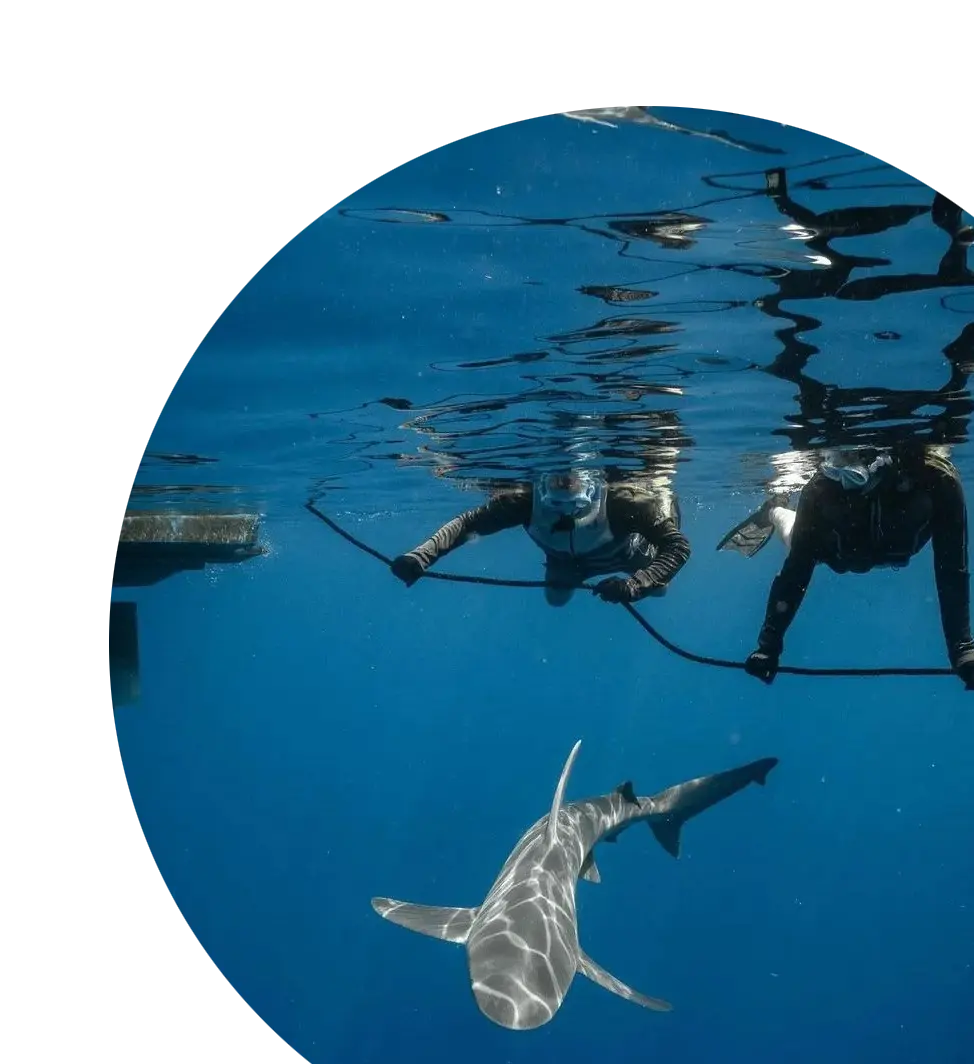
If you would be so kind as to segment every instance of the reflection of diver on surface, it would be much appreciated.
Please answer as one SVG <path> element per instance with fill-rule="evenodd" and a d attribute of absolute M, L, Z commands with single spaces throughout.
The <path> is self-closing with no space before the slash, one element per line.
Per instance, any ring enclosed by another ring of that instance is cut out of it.
<path fill-rule="evenodd" d="M 746 659 L 746 672 L 770 684 L 777 671 L 785 635 L 802 602 L 816 565 L 822 562 L 838 573 L 864 573 L 879 567 L 903 568 L 930 540 L 933 546 L 935 575 L 942 625 L 951 665 L 969 689 L 974 689 L 974 643 L 970 633 L 966 506 L 959 474 L 946 455 L 946 447 L 916 441 L 885 448 L 857 447 L 845 452 L 837 449 L 822 452 L 823 463 L 801 491 L 796 511 L 786 507 L 787 496 L 772 497 L 762 508 L 725 537 L 718 546 L 753 556 L 777 530 L 788 551 L 783 567 L 773 581 L 755 651 Z"/>
<path fill-rule="evenodd" d="M 951 370 L 947 381 L 938 389 L 893 389 L 881 387 L 841 387 L 821 382 L 804 373 L 778 374 L 798 386 L 799 413 L 787 416 L 787 428 L 775 430 L 775 434 L 787 436 L 794 452 L 805 452 L 822 447 L 856 444 L 888 446 L 901 441 L 920 439 L 939 444 L 956 444 L 967 440 L 969 422 L 974 406 L 968 387 L 968 379 L 974 367 L 974 321 L 966 325 L 959 336 L 942 350 Z"/>
<path fill-rule="evenodd" d="M 849 300 L 876 299 L 883 295 L 941 287 L 974 284 L 974 275 L 966 267 L 967 250 L 974 236 L 970 226 L 963 226 L 960 208 L 937 192 L 931 207 L 916 204 L 852 207 L 817 213 L 795 201 L 789 193 L 785 169 L 774 169 L 765 173 L 766 189 L 778 210 L 793 222 L 789 227 L 810 251 L 811 269 L 789 271 L 775 281 L 777 292 L 760 300 L 757 305 L 768 316 L 786 319 L 792 324 L 775 332 L 785 348 L 766 372 L 791 380 L 818 349 L 798 336 L 821 326 L 819 319 L 781 308 L 784 301 L 821 299 L 829 296 Z M 882 275 L 851 280 L 853 270 L 889 266 L 889 260 L 841 253 L 829 244 L 836 238 L 870 236 L 908 223 L 914 218 L 929 212 L 935 225 L 949 235 L 951 241 L 934 274 Z"/>
<path fill-rule="evenodd" d="M 686 250 L 694 246 L 696 239 L 695 235 L 713 221 L 706 217 L 681 211 L 657 212 L 652 217 L 613 220 L 608 222 L 606 227 L 613 233 L 620 234 L 628 240 L 637 239 L 651 241 L 664 250 Z"/>
<path fill-rule="evenodd" d="M 682 387 L 649 381 L 643 361 L 648 352 L 657 353 L 657 345 L 632 344 L 624 328 L 593 328 L 547 339 L 553 345 L 552 360 L 561 355 L 558 366 L 545 374 L 538 369 L 520 376 L 531 386 L 509 395 L 450 398 L 417 409 L 410 404 L 411 416 L 400 427 L 428 439 L 414 454 L 394 453 L 399 462 L 428 465 L 434 476 L 458 480 L 489 491 L 506 488 L 513 482 L 530 482 L 541 465 L 549 468 L 563 464 L 562 435 L 582 431 L 605 460 L 609 480 L 617 479 L 614 467 L 658 471 L 661 463 L 669 463 L 670 453 L 694 446 L 676 409 L 648 407 L 653 398 L 682 397 Z M 585 346 L 591 338 L 597 349 L 573 352 L 574 345 Z"/>
<path fill-rule="evenodd" d="M 933 223 L 950 237 L 950 243 L 934 275 L 914 273 L 861 278 L 847 282 L 836 294 L 837 298 L 851 300 L 870 300 L 894 293 L 913 292 L 936 288 L 974 285 L 974 274 L 967 265 L 968 250 L 974 242 L 974 227 L 962 225 L 962 212 L 960 207 L 937 192 L 930 211 Z"/>
<path fill-rule="evenodd" d="M 644 481 L 639 474 L 618 481 L 590 468 L 572 468 L 495 492 L 489 501 L 452 519 L 423 543 L 393 560 L 393 573 L 410 587 L 431 564 L 475 535 L 488 535 L 521 525 L 545 554 L 545 592 L 548 603 L 555 606 L 567 604 L 577 586 L 593 576 L 606 576 L 593 590 L 606 602 L 629 603 L 663 591 L 690 556 L 690 545 L 681 530 L 678 501 L 665 481 Z"/>
<path fill-rule="evenodd" d="M 797 202 L 789 192 L 786 169 L 776 168 L 765 172 L 765 190 L 779 212 L 792 223 L 788 228 L 822 260 L 822 265 L 827 266 L 837 259 L 841 268 L 848 266 L 871 266 L 888 265 L 887 260 L 856 256 L 847 256 L 830 247 L 830 242 L 837 238 L 871 236 L 908 223 L 914 218 L 931 210 L 926 204 L 890 204 L 879 206 L 857 206 L 840 208 L 819 213 Z"/>

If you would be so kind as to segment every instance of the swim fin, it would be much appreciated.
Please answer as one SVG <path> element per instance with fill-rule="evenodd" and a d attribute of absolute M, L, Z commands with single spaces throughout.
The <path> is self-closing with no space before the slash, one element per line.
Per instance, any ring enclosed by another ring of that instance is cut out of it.
<path fill-rule="evenodd" d="M 788 500 L 786 496 L 773 496 L 764 502 L 760 508 L 742 521 L 723 537 L 717 546 L 717 550 L 732 549 L 747 557 L 752 557 L 766 545 L 774 531 L 774 525 L 771 519 L 771 511 L 774 507 L 786 505 Z"/>

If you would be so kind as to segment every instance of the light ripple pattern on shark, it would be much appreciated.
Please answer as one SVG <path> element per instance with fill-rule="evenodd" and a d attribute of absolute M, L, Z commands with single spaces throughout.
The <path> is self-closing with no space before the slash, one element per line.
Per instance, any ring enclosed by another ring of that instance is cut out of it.
<path fill-rule="evenodd" d="M 371 905 L 383 918 L 419 933 L 466 946 L 471 986 L 480 1011 L 500 1026 L 515 1030 L 534 1029 L 548 1022 L 559 1009 L 577 970 L 610 992 L 654 1011 L 670 1011 L 670 1003 L 637 992 L 601 968 L 581 949 L 578 939 L 575 888 L 579 876 L 595 883 L 601 880 L 592 854 L 597 842 L 614 842 L 621 831 L 644 820 L 667 852 L 678 857 L 681 825 L 694 816 L 752 783 L 763 785 L 777 758 L 766 758 L 727 771 L 678 784 L 650 797 L 637 797 L 628 781 L 609 795 L 564 804 L 562 796 L 581 743 L 579 739 L 565 763 L 549 813 L 534 823 L 515 846 L 482 904 L 476 908 L 434 907 L 374 897 Z"/>

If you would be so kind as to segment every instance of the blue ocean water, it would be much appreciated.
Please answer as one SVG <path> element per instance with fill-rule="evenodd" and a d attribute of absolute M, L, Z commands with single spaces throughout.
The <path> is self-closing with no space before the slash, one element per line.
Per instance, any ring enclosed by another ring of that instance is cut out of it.
<path fill-rule="evenodd" d="M 973 696 L 955 676 L 778 677 L 773 685 L 669 653 L 620 608 L 579 593 L 565 609 L 551 609 L 538 589 L 422 581 L 409 589 L 304 508 L 307 500 L 385 556 L 399 554 L 484 497 L 485 485 L 527 477 L 575 450 L 625 473 L 665 458 L 693 554 L 664 596 L 637 608 L 671 642 L 697 654 L 740 661 L 753 649 L 783 548 L 776 541 L 752 559 L 714 549 L 722 534 L 759 505 L 775 472 L 798 476 L 810 448 L 911 437 L 947 444 L 966 485 L 972 484 L 966 379 L 974 362 L 974 284 L 965 215 L 909 176 L 847 146 L 780 124 L 711 111 L 635 109 L 531 120 L 458 141 L 383 176 L 313 222 L 254 277 L 204 338 L 156 424 L 133 491 L 132 506 L 261 512 L 265 556 L 112 593 L 138 604 L 141 698 L 115 708 L 120 748 L 136 809 L 159 869 L 194 933 L 245 1001 L 309 1061 L 455 1060 L 507 1062 L 623 1056 L 660 1060 L 958 1062 L 974 1060 Z M 641 794 L 768 755 L 781 758 L 765 789 L 750 788 L 688 824 L 678 862 L 636 828 L 597 853 L 603 882 L 578 884 L 579 932 L 584 950 L 621 980 L 675 1004 L 670 1015 L 647 1013 L 578 976 L 554 1021 L 536 1032 L 507 1032 L 480 1016 L 470 992 L 463 950 L 386 924 L 369 907 L 373 894 L 443 905 L 478 905 L 520 834 L 547 810 L 565 757 L 582 738 L 568 799 L 607 792 L 627 778 Z M 829 667 L 947 666 L 928 546 L 906 569 L 839 576 L 820 566 L 786 641 L 784 664 Z M 539 580 L 542 555 L 520 529 L 469 543 L 436 568 L 478 576 Z"/>

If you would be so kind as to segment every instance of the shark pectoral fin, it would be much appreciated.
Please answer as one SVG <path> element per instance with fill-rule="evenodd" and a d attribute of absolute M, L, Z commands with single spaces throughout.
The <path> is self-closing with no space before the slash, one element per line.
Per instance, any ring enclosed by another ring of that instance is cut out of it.
<path fill-rule="evenodd" d="M 626 1000 L 631 1001 L 653 1011 L 667 1012 L 672 1010 L 672 1005 L 665 1000 L 649 997 L 634 990 L 613 976 L 597 964 L 579 948 L 578 953 L 578 971 L 600 986 Z"/>
<path fill-rule="evenodd" d="M 387 898 L 372 898 L 372 907 L 383 918 L 415 932 L 454 943 L 465 943 L 477 911 L 473 908 L 460 908 L 428 906 L 398 901 Z"/>
<path fill-rule="evenodd" d="M 591 851 L 586 857 L 582 864 L 580 872 L 581 878 L 593 883 L 601 883 L 601 877 Z"/>
<path fill-rule="evenodd" d="M 646 821 L 657 840 L 664 849 L 675 858 L 679 858 L 680 842 L 680 834 L 682 822 L 676 819 L 666 819 L 662 820 L 652 820 Z"/>
<path fill-rule="evenodd" d="M 581 740 L 578 740 L 573 747 L 564 766 L 558 782 L 547 822 L 545 835 L 546 845 L 551 847 L 557 839 L 558 827 L 558 820 L 568 779 L 581 744 Z"/>

